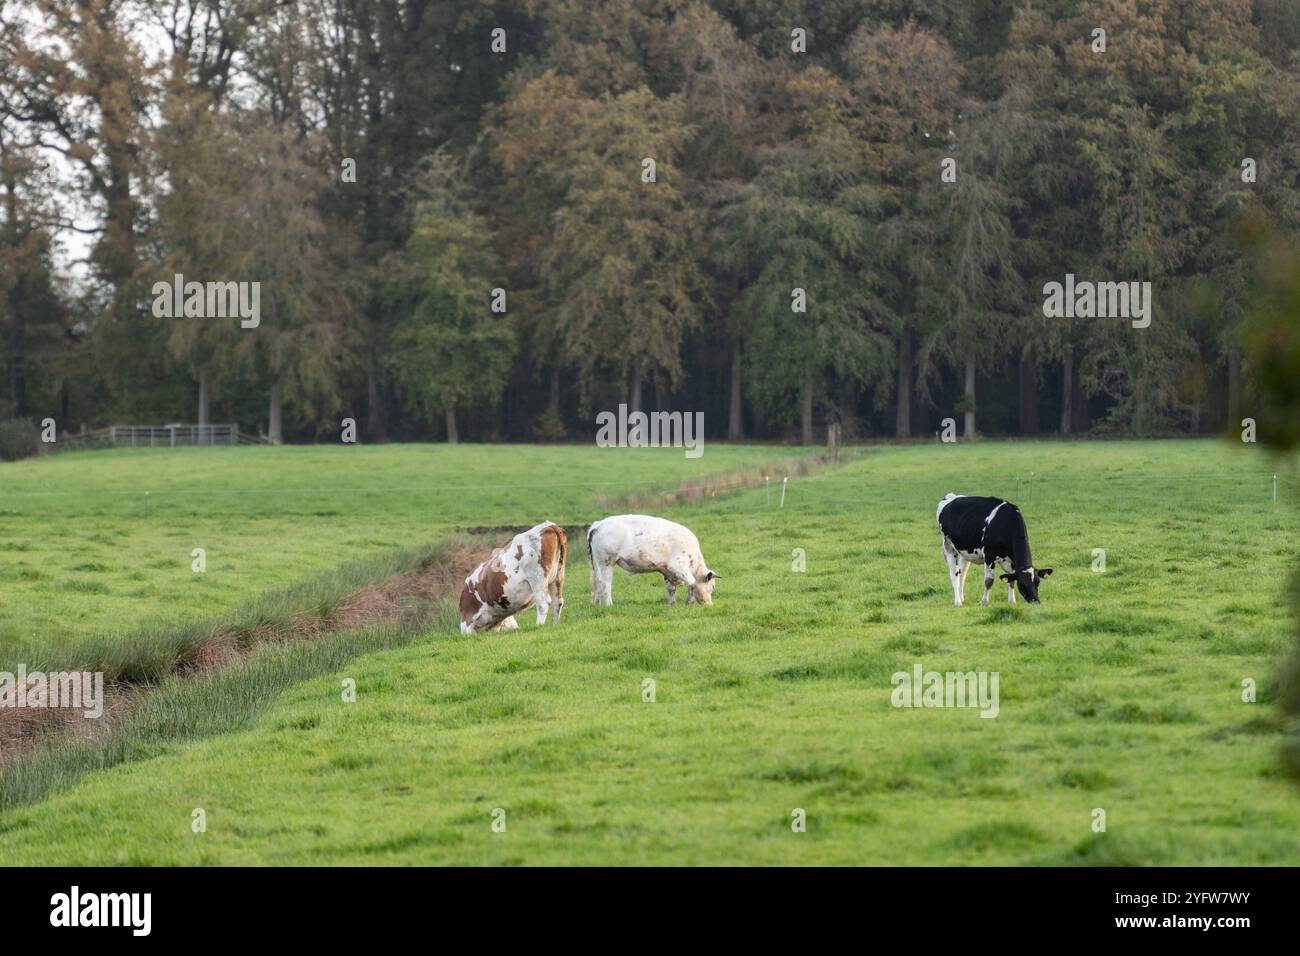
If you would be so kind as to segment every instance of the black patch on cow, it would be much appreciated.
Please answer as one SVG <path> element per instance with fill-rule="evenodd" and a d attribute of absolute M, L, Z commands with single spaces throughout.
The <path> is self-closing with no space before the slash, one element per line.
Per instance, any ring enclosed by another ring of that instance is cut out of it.
<path fill-rule="evenodd" d="M 1022 595 L 1032 602 L 1038 602 L 1037 580 L 1028 572 L 1033 560 L 1023 516 L 1014 504 L 998 497 L 960 496 L 949 501 L 938 514 L 941 533 L 960 551 L 968 553 L 982 552 L 987 570 L 986 577 L 1000 560 L 1009 558 L 1014 574 L 1000 576 L 1009 583 L 1014 580 Z"/>
<path fill-rule="evenodd" d="M 940 530 L 958 550 L 970 553 L 982 550 L 986 566 L 1004 558 L 1010 558 L 1014 570 L 1019 571 L 1032 566 L 1032 557 L 1025 522 L 1018 508 L 1013 504 L 997 497 L 965 496 L 952 499 L 939 514 Z M 996 510 L 992 520 L 986 525 L 986 519 Z"/>

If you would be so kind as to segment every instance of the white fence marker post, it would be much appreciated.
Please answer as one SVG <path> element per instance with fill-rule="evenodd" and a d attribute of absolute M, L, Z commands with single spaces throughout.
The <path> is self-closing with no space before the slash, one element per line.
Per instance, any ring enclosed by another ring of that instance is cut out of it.
<path fill-rule="evenodd" d="M 771 496 L 770 491 L 770 476 L 765 476 L 766 500 L 767 505 L 770 506 L 770 500 Z"/>
<path fill-rule="evenodd" d="M 783 477 L 781 495 L 779 508 L 783 508 L 784 504 L 785 497 L 786 491 L 786 486 L 788 481 L 788 477 Z"/>

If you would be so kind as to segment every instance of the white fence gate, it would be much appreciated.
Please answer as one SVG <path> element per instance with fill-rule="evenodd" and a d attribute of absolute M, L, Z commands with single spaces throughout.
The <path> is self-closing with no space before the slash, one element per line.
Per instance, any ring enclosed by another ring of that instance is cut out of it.
<path fill-rule="evenodd" d="M 108 443 L 118 447 L 175 447 L 205 445 L 263 444 L 267 441 L 261 437 L 241 433 L 238 425 L 230 424 L 191 425 L 187 424 L 172 424 L 161 426 L 110 426 L 108 430 Z"/>

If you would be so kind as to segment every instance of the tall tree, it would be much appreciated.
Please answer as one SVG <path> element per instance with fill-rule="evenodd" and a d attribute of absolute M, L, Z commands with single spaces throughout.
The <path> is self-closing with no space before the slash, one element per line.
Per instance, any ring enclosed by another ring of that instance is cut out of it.
<path fill-rule="evenodd" d="M 146 64 L 134 31 L 138 13 L 124 0 L 28 0 L 28 11 L 36 27 L 0 30 L 4 45 L 0 55 L 16 68 L 4 72 L 7 87 L 0 106 L 7 118 L 28 125 L 41 147 L 59 153 L 78 169 L 78 185 L 103 209 L 103 225 L 93 256 L 98 272 L 114 291 L 126 284 L 135 271 L 142 214 L 139 184 L 143 182 L 147 112 L 154 75 Z"/>
<path fill-rule="evenodd" d="M 39 162 L 33 150 L 25 149 L 6 121 L 0 118 L 0 354 L 4 358 L 6 399 L 3 405 L 8 417 L 23 418 L 29 414 L 29 379 L 43 373 L 47 394 L 53 371 L 49 363 L 63 338 L 63 308 L 56 291 L 53 264 L 52 226 L 55 215 L 41 180 Z M 59 424 L 66 429 L 66 419 Z"/>
<path fill-rule="evenodd" d="M 245 327 L 238 317 L 168 318 L 165 331 L 172 354 L 192 368 L 199 387 L 200 418 L 216 378 L 249 371 L 267 384 L 268 432 L 274 442 L 282 439 L 283 405 L 288 401 L 301 422 L 316 428 L 343 405 L 342 380 L 362 346 L 347 236 L 330 230 L 316 207 L 328 184 L 319 163 L 292 132 L 178 103 L 161 154 L 166 161 L 168 189 L 158 202 L 158 225 L 153 238 L 158 257 L 144 273 L 150 286 L 180 273 L 190 282 L 258 283 L 261 317 L 256 327 Z"/>
<path fill-rule="evenodd" d="M 896 342 L 896 368 L 894 433 L 899 437 L 910 436 L 913 426 L 912 404 L 919 347 L 933 337 L 945 304 L 942 292 L 946 246 L 940 211 L 947 191 L 963 188 L 961 181 L 945 182 L 945 161 L 955 160 L 952 128 L 958 124 L 960 67 L 954 52 L 945 40 L 909 19 L 900 26 L 862 26 L 849 41 L 845 55 L 846 69 L 860 103 L 861 128 L 879 172 L 885 201 L 879 230 L 881 251 L 889 267 L 874 272 L 881 284 L 878 292 Z"/>
<path fill-rule="evenodd" d="M 742 291 L 737 304 L 751 319 L 746 360 L 749 393 L 765 414 L 788 423 L 796 409 L 801 442 L 812 443 L 816 408 L 827 404 L 831 393 L 828 378 L 888 394 L 893 351 L 886 336 L 887 319 L 875 293 L 880 281 L 873 262 L 874 224 L 880 217 L 882 197 L 862 143 L 854 135 L 852 91 L 824 70 L 816 67 L 790 79 L 795 141 L 767 152 L 762 170 L 745 191 L 742 200 L 723 213 L 723 228 L 730 242 L 724 252 L 737 269 L 745 265 L 754 277 Z"/>
<path fill-rule="evenodd" d="M 421 421 L 440 415 L 445 419 L 447 442 L 459 442 L 457 408 L 497 402 L 510 370 L 515 340 L 508 315 L 491 311 L 492 292 L 498 267 L 487 221 L 471 207 L 463 170 L 448 151 L 434 153 L 413 197 L 414 213 L 410 236 L 402 250 L 386 259 L 387 301 L 397 318 L 386 363 L 407 412 Z"/>
<path fill-rule="evenodd" d="M 547 74 L 524 87 L 508 105 L 499 151 L 508 172 L 522 164 L 536 163 L 561 200 L 550 218 L 548 235 L 540 259 L 548 299 L 555 304 L 556 330 L 567 360 L 577 367 L 584 389 L 589 391 L 598 376 L 612 372 L 627 382 L 626 401 L 639 409 L 644 382 L 658 370 L 672 386 L 683 377 L 682 348 L 688 333 L 699 325 L 703 285 L 697 253 L 700 216 L 686 201 L 678 159 L 689 134 L 680 98 L 661 100 L 646 88 L 593 100 L 580 95 L 573 80 Z M 541 141 L 553 145 L 537 152 Z"/>

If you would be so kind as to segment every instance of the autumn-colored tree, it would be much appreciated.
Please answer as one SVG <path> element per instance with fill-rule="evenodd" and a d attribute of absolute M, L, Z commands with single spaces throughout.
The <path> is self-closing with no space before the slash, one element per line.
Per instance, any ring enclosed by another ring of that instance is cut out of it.
<path fill-rule="evenodd" d="M 103 206 L 103 223 L 94 252 L 94 265 L 114 292 L 126 284 L 134 273 L 142 218 L 140 184 L 144 179 L 146 113 L 151 100 L 154 77 L 146 65 L 133 30 L 140 10 L 124 0 L 29 0 L 26 12 L 32 19 L 7 19 L 0 33 L 0 58 L 9 61 L 0 109 L 8 120 L 24 124 L 41 147 L 62 155 L 78 169 L 77 183 L 93 201 Z"/>
<path fill-rule="evenodd" d="M 948 304 L 942 292 L 949 238 L 940 212 L 951 193 L 965 188 L 964 170 L 958 170 L 954 128 L 959 125 L 959 64 L 950 44 L 912 19 L 897 27 L 861 27 L 847 43 L 846 69 L 859 104 L 861 130 L 879 172 L 884 209 L 879 227 L 880 251 L 888 267 L 875 270 L 884 314 L 896 339 L 895 434 L 902 438 L 912 434 L 916 370 L 933 373 L 934 341 Z M 920 379 L 920 392 L 927 393 L 925 375 Z"/>
<path fill-rule="evenodd" d="M 508 171 L 520 163 L 537 163 L 540 175 L 561 203 L 552 213 L 540 257 L 546 299 L 554 304 L 555 329 L 566 360 L 577 367 L 583 386 L 589 390 L 599 373 L 615 372 L 629 381 L 626 400 L 633 409 L 641 408 L 643 382 L 656 371 L 666 377 L 670 386 L 683 376 L 682 349 L 688 333 L 699 325 L 703 285 L 696 244 L 700 229 L 699 216 L 686 201 L 678 160 L 689 133 L 680 99 L 661 100 L 645 88 L 593 101 L 580 95 L 573 84 L 547 76 L 533 82 L 566 97 L 562 103 L 546 102 L 525 88 L 507 117 L 500 153 Z M 530 152 L 529 140 L 563 130 L 563 138 L 544 151 Z M 536 104 L 538 112 L 526 111 L 524 104 Z"/>
<path fill-rule="evenodd" d="M 722 234 L 729 241 L 725 254 L 736 269 L 744 264 L 754 279 L 746 284 L 736 304 L 751 320 L 746 357 L 749 393 L 773 420 L 789 422 L 797 418 L 802 442 L 812 442 L 816 407 L 829 404 L 828 373 L 857 387 L 887 392 L 893 351 L 886 336 L 887 321 L 875 291 L 880 284 L 872 261 L 882 194 L 874 178 L 866 146 L 854 137 L 850 90 L 821 68 L 813 68 L 789 80 L 794 123 L 800 130 L 793 144 L 770 151 L 763 168 L 737 204 L 724 211 Z"/>
<path fill-rule="evenodd" d="M 39 386 L 45 415 L 53 412 L 54 362 L 64 338 L 64 310 L 55 288 L 52 233 L 56 214 L 48 190 L 43 187 L 41 173 L 33 150 L 25 149 L 8 122 L 0 117 L 0 354 L 5 368 L 6 398 L 3 406 L 11 418 L 24 418 L 34 411 L 29 401 L 33 383 Z M 37 372 L 43 372 L 43 382 L 28 383 Z M 65 417 L 60 427 L 69 426 Z"/>
<path fill-rule="evenodd" d="M 269 437 L 281 441 L 284 403 L 289 403 L 300 422 L 318 428 L 343 405 L 342 376 L 357 363 L 362 342 L 346 237 L 330 231 L 316 206 L 328 180 L 295 136 L 267 126 L 212 112 L 192 102 L 177 102 L 169 113 L 171 124 L 159 153 L 165 164 L 167 189 L 158 202 L 158 223 L 152 238 L 158 256 L 143 272 L 149 286 L 180 273 L 189 281 L 259 282 L 261 321 L 256 327 L 244 327 L 238 317 L 168 318 L 164 328 L 171 353 L 193 370 L 199 389 L 199 419 L 205 421 L 212 380 L 244 368 L 266 383 Z"/>
<path fill-rule="evenodd" d="M 288 436 L 315 435 L 331 406 L 366 416 L 366 439 L 444 434 L 446 410 L 395 378 L 393 334 L 413 308 L 394 308 L 393 253 L 408 251 L 431 154 L 457 156 L 455 219 L 492 238 L 491 272 L 443 277 L 451 285 L 488 278 L 509 295 L 509 329 L 530 347 L 487 391 L 511 401 L 469 400 L 459 425 L 518 438 L 564 435 L 571 408 L 622 397 L 705 408 L 711 433 L 773 437 L 792 427 L 808 440 L 822 418 L 855 433 L 910 435 L 961 408 L 982 431 L 1207 432 L 1235 419 L 1250 401 L 1258 372 L 1239 343 L 1252 289 L 1252 264 L 1232 235 L 1240 220 L 1265 214 L 1280 231 L 1300 229 L 1300 19 L 1281 0 L 638 0 L 607 4 L 560 0 L 11 0 L 0 13 L 0 117 L 13 162 L 50 168 L 14 181 L 23 241 L 8 243 L 7 329 L 30 404 L 92 402 L 73 417 L 101 421 L 181 416 L 198 388 L 200 413 L 262 418 L 242 397 L 265 391 L 292 410 Z M 251 216 L 248 243 L 290 290 L 319 274 L 340 310 L 301 296 L 274 306 L 286 325 L 225 341 L 230 328 L 180 329 L 149 314 L 147 284 L 159 269 L 242 271 L 244 233 L 228 219 L 205 235 L 205 209 Z M 1071 273 L 1082 279 L 1150 282 L 1156 294 L 1152 326 L 1042 316 L 1042 287 Z M 265 225 L 302 243 L 301 275 L 261 231 Z M 12 345 L 19 305 L 29 334 L 61 336 L 57 343 Z M 344 344 L 356 311 L 366 319 L 360 347 Z M 15 293 L 15 254 L 35 284 Z M 789 311 L 792 288 L 806 292 L 808 313 Z"/>

